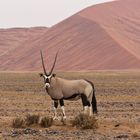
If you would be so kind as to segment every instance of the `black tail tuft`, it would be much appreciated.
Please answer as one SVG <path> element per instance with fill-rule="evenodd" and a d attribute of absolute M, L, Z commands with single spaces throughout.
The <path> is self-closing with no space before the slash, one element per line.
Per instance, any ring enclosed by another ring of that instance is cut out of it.
<path fill-rule="evenodd" d="M 95 89 L 93 84 L 93 92 L 92 101 L 92 105 L 93 113 L 96 113 L 97 115 L 97 103 L 95 95 Z"/>
<path fill-rule="evenodd" d="M 93 89 L 92 103 L 93 114 L 94 113 L 98 114 L 97 113 L 98 111 L 97 110 L 97 103 L 95 95 L 95 89 L 94 85 L 91 81 L 87 80 L 85 80 L 89 83 L 90 83 Z"/>

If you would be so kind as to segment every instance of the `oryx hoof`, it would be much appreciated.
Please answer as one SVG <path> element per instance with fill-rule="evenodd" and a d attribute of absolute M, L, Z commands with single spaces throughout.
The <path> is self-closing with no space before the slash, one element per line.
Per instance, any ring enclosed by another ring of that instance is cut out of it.
<path fill-rule="evenodd" d="M 62 121 L 63 125 L 66 125 L 66 120 L 67 122 L 66 117 L 67 116 L 63 116 L 61 119 L 61 123 Z"/>
<path fill-rule="evenodd" d="M 63 120 L 66 120 L 67 117 L 65 116 L 63 116 Z"/>
<path fill-rule="evenodd" d="M 55 117 L 54 115 L 53 120 L 59 120 L 59 119 L 56 115 Z"/>

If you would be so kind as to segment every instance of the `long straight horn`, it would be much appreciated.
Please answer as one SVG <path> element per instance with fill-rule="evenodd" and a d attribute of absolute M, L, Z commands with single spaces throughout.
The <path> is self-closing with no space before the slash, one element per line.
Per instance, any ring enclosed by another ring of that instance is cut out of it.
<path fill-rule="evenodd" d="M 43 57 L 41 49 L 40 51 L 41 57 L 43 69 L 44 70 L 44 74 L 47 75 L 47 73 L 45 67 Z"/>
<path fill-rule="evenodd" d="M 51 74 L 52 74 L 53 70 L 55 66 L 58 54 L 59 50 L 56 54 L 54 62 L 50 72 L 48 73 Z"/>

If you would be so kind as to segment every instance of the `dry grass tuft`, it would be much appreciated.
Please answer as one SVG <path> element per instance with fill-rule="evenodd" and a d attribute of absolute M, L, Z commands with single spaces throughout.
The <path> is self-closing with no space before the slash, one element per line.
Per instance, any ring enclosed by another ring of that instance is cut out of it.
<path fill-rule="evenodd" d="M 140 136 L 139 131 L 140 130 L 135 128 L 132 132 L 132 135 L 130 135 L 134 138 L 136 138 Z"/>
<path fill-rule="evenodd" d="M 132 135 L 133 138 L 139 137 L 139 133 L 137 132 L 133 132 Z"/>
<path fill-rule="evenodd" d="M 12 125 L 13 128 L 22 128 L 24 124 L 24 120 L 20 118 L 17 118 L 13 120 Z"/>
<path fill-rule="evenodd" d="M 45 128 L 47 128 L 51 126 L 52 126 L 53 120 L 54 119 L 47 117 L 45 117 L 41 119 L 40 125 Z"/>
<path fill-rule="evenodd" d="M 40 116 L 38 115 L 32 115 L 28 114 L 25 119 L 25 123 L 28 127 L 29 126 L 33 124 L 38 124 L 39 122 L 39 120 Z"/>
<path fill-rule="evenodd" d="M 72 120 L 72 126 L 76 126 L 77 128 L 86 129 L 96 129 L 98 126 L 97 121 L 94 116 L 89 116 L 85 114 L 80 114 L 73 119 L 75 120 Z"/>

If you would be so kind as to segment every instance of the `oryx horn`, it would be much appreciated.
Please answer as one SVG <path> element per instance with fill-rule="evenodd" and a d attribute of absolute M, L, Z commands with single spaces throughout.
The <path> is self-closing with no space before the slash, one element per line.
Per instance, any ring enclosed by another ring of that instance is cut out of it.
<path fill-rule="evenodd" d="M 59 50 L 56 54 L 55 59 L 53 65 L 49 74 L 52 74 L 53 70 L 55 66 L 58 54 Z"/>
<path fill-rule="evenodd" d="M 47 75 L 47 73 L 45 67 L 43 57 L 41 49 L 40 51 L 41 57 L 43 69 L 44 70 L 44 74 Z"/>

